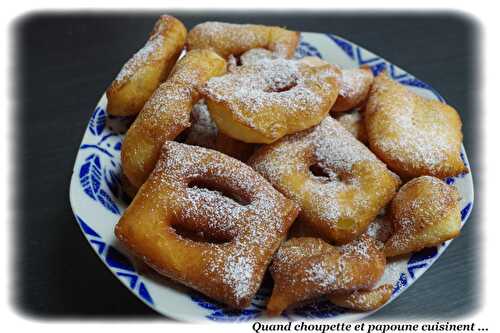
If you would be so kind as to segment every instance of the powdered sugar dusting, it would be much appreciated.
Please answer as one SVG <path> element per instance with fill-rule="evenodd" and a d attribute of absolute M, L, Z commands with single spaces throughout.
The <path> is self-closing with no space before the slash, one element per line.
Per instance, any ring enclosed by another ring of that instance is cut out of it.
<path fill-rule="evenodd" d="M 185 142 L 189 144 L 195 144 L 202 145 L 208 147 L 215 145 L 213 142 L 218 133 L 217 127 L 215 123 L 212 119 L 209 112 L 207 107 L 203 100 L 200 100 L 193 108 L 191 113 L 192 121 L 192 126 L 190 127 L 188 135 Z"/>
<path fill-rule="evenodd" d="M 338 126 L 331 129 L 336 132 L 331 135 L 317 138 L 314 142 L 315 151 L 314 149 L 315 157 L 319 165 L 326 171 L 340 173 L 350 172 L 353 165 L 362 161 L 377 161 L 376 157 L 363 145 L 356 141 L 351 134 L 345 131 L 344 128 Z"/>
<path fill-rule="evenodd" d="M 325 289 L 331 286 L 336 284 L 337 276 L 334 271 L 333 273 L 331 268 L 325 267 L 324 262 L 317 262 L 307 269 L 305 271 L 307 275 L 306 279 L 311 282 L 320 285 L 318 286 Z"/>
<path fill-rule="evenodd" d="M 191 114 L 191 125 L 187 131 L 183 142 L 190 145 L 194 145 L 216 150 L 230 156 L 245 162 L 255 149 L 255 145 L 240 141 L 227 136 L 219 132 L 216 124 L 213 120 L 203 99 L 193 106 Z"/>
<path fill-rule="evenodd" d="M 252 162 L 252 166 L 288 196 L 300 202 L 307 202 L 307 206 L 310 212 L 302 211 L 311 219 L 319 219 L 334 228 L 341 218 L 357 220 L 356 216 L 366 210 L 374 202 L 361 188 L 362 177 L 352 172 L 353 166 L 360 162 L 369 161 L 373 167 L 388 172 L 384 164 L 377 159 L 369 149 L 358 141 L 334 119 L 327 117 L 322 123 L 310 130 L 295 134 L 278 143 L 265 155 Z M 304 179 L 303 186 L 298 190 L 291 191 L 282 183 L 282 179 L 287 179 L 293 175 L 301 175 Z M 317 164 L 329 178 L 323 179 L 313 176 L 305 163 Z M 312 158 L 304 155 L 311 151 Z M 380 188 L 381 194 L 388 189 Z M 305 162 L 310 158 L 312 162 Z"/>
<path fill-rule="evenodd" d="M 230 287 L 232 295 L 237 300 L 243 299 L 252 295 L 254 287 L 255 271 L 256 265 L 254 256 L 242 253 L 234 253 L 226 257 L 224 263 L 217 262 L 209 266 L 208 267 L 208 271 L 214 274 L 221 275 L 223 282 Z"/>
<path fill-rule="evenodd" d="M 382 275 L 385 263 L 385 258 L 383 254 L 377 247 L 373 240 L 365 236 L 350 244 L 340 247 L 333 246 L 320 239 L 307 237 L 299 238 L 293 238 L 284 243 L 274 258 L 270 270 L 275 282 L 275 289 L 272 293 L 278 292 L 286 294 L 288 300 L 293 299 L 294 303 L 304 300 L 330 294 L 340 290 L 344 291 L 368 288 L 377 282 Z"/>
<path fill-rule="evenodd" d="M 234 286 L 235 293 L 235 297 L 238 299 L 247 296 L 248 291 L 251 290 L 251 281 L 253 276 L 253 272 L 255 268 L 255 263 L 251 262 L 253 258 L 246 256 L 241 256 L 237 258 L 228 257 L 228 264 L 224 266 L 224 278 L 227 284 Z"/>
<path fill-rule="evenodd" d="M 181 86 L 168 80 L 158 87 L 151 97 L 146 103 L 143 110 L 139 115 L 142 124 L 159 132 L 164 128 L 174 129 L 177 128 L 187 128 L 190 124 L 190 113 L 192 105 L 192 96 L 193 86 Z M 169 131 L 162 130 L 163 134 Z M 167 138 L 173 140 L 175 137 Z M 175 132 L 176 136 L 179 133 Z"/>
<path fill-rule="evenodd" d="M 373 247 L 372 242 L 368 243 L 369 241 L 365 238 L 361 237 L 360 239 L 357 239 L 347 244 L 340 247 L 340 251 L 344 254 L 346 254 L 350 256 L 354 256 L 358 258 L 370 259 L 372 255 L 370 251 L 372 245 Z"/>
<path fill-rule="evenodd" d="M 399 106 L 392 114 L 393 120 L 397 130 L 398 136 L 387 136 L 379 141 L 380 148 L 386 151 L 394 151 L 401 148 L 407 151 L 411 151 L 414 156 L 415 160 L 422 161 L 426 164 L 432 167 L 440 163 L 446 159 L 448 151 L 453 148 L 453 142 L 446 136 L 441 135 L 443 132 L 443 126 L 447 121 L 445 115 L 440 112 L 436 112 L 435 120 L 422 127 L 416 125 L 414 115 L 415 102 L 413 96 L 407 96 L 399 101 Z M 394 157 L 398 160 L 398 154 Z"/>
<path fill-rule="evenodd" d="M 154 34 L 138 52 L 130 59 L 127 62 L 122 68 L 115 80 L 118 84 L 134 75 L 142 66 L 152 59 L 157 56 L 157 52 L 162 46 L 164 42 L 164 37 L 160 34 Z"/>
<path fill-rule="evenodd" d="M 390 218 L 383 216 L 379 215 L 374 221 L 370 223 L 366 232 L 367 235 L 383 243 L 387 241 L 393 232 L 392 222 Z"/>
<path fill-rule="evenodd" d="M 356 68 L 354 69 L 343 69 L 341 72 L 341 81 L 339 95 L 345 97 L 354 97 L 367 92 L 370 85 L 370 81 L 371 77 L 367 75 L 364 69 Z"/>
<path fill-rule="evenodd" d="M 415 178 L 403 185 L 393 200 L 391 207 L 391 215 L 393 219 L 394 227 L 394 232 L 391 238 L 388 240 L 387 245 L 391 250 L 400 251 L 407 251 L 407 246 L 417 237 L 426 233 L 428 228 L 439 223 L 445 222 L 445 217 L 455 210 L 457 219 L 459 222 L 459 212 L 458 205 L 459 199 L 457 190 L 439 179 L 429 176 L 423 176 Z M 439 238 L 440 234 L 432 236 Z"/>
<path fill-rule="evenodd" d="M 455 128 L 456 124 L 452 120 L 453 113 L 443 104 L 436 101 L 427 100 L 410 91 L 405 87 L 393 81 L 385 75 L 380 75 L 375 80 L 366 110 L 366 124 L 370 138 L 370 145 L 383 153 L 385 159 L 392 161 L 391 164 L 396 164 L 407 172 L 414 173 L 413 168 L 422 168 L 428 170 L 439 170 L 454 154 L 459 155 L 461 139 L 460 128 Z"/>
<path fill-rule="evenodd" d="M 234 303 L 244 302 L 253 296 L 259 286 L 268 262 L 291 223 L 294 215 L 289 204 L 280 193 L 275 190 L 248 166 L 223 154 L 203 148 L 168 141 L 154 172 L 157 181 L 177 187 L 176 195 L 172 198 L 174 207 L 180 207 L 176 212 L 178 222 L 190 230 L 202 231 L 207 235 L 228 241 L 222 244 L 207 243 L 204 258 L 206 279 L 223 285 L 228 296 Z M 187 179 L 195 182 L 193 186 L 186 186 Z M 195 181 L 200 179 L 207 184 L 208 188 Z M 226 195 L 232 194 L 238 201 Z"/>
<path fill-rule="evenodd" d="M 335 119 L 340 122 L 341 125 L 360 141 L 366 144 L 367 142 L 367 137 L 366 130 L 362 114 L 359 109 L 355 109 L 348 112 L 340 112 L 334 113 Z"/>
<path fill-rule="evenodd" d="M 333 71 L 325 73 L 304 77 L 301 71 L 304 65 L 295 60 L 262 58 L 250 65 L 238 66 L 234 71 L 223 76 L 210 79 L 203 90 L 207 97 L 217 102 L 224 102 L 236 118 L 248 126 L 255 128 L 259 120 L 265 112 L 279 108 L 287 113 L 290 118 L 303 113 L 312 113 L 324 106 L 325 100 L 312 87 L 322 86 L 325 90 L 332 87 L 332 77 L 336 77 Z"/>
<path fill-rule="evenodd" d="M 233 41 L 238 40 L 239 43 L 243 45 L 253 45 L 262 39 L 258 32 L 252 29 L 256 25 L 246 24 L 238 24 L 223 22 L 208 21 L 197 25 L 193 30 L 201 37 L 206 40 L 220 40 L 218 41 L 228 40 Z"/>
<path fill-rule="evenodd" d="M 256 48 L 263 48 L 270 49 L 276 53 L 285 56 L 292 55 L 298 41 L 296 33 L 277 27 L 248 24 L 237 24 L 221 22 L 205 22 L 195 26 L 190 32 L 188 36 L 188 44 L 191 49 L 196 48 L 212 48 L 224 57 L 228 57 L 231 54 L 239 55 L 248 50 Z"/>
<path fill-rule="evenodd" d="M 263 60 L 264 59 L 276 59 L 281 57 L 277 54 L 265 49 L 257 48 L 256 49 L 252 49 L 246 52 L 240 56 L 240 61 L 242 65 L 251 65 L 256 64 Z"/>
<path fill-rule="evenodd" d="M 189 204 L 184 206 L 181 214 L 184 222 L 188 225 L 192 220 L 194 224 L 202 221 L 206 221 L 206 225 L 199 227 L 208 229 L 211 234 L 220 234 L 229 238 L 236 234 L 236 221 L 242 217 L 241 215 L 244 210 L 242 205 L 218 191 L 194 186 L 195 187 L 187 188 L 186 198 Z"/>

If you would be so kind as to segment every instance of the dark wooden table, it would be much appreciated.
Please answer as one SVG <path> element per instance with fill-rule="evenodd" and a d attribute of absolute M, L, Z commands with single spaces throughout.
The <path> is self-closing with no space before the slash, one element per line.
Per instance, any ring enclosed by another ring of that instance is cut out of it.
<path fill-rule="evenodd" d="M 138 318 L 158 319 L 162 318 L 142 303 L 117 281 L 92 251 L 74 221 L 68 198 L 69 183 L 75 156 L 88 119 L 99 98 L 122 65 L 143 43 L 159 13 L 133 15 L 57 14 L 43 13 L 22 17 L 13 25 L 15 68 L 10 72 L 14 85 L 16 135 L 13 139 L 15 147 L 16 189 L 14 231 L 14 273 L 11 278 L 12 294 L 16 306 L 21 312 L 32 316 L 55 319 L 80 318 Z M 206 20 L 215 20 L 283 25 L 295 30 L 329 32 L 343 36 L 388 59 L 431 85 L 459 110 L 464 123 L 464 139 L 476 185 L 476 205 L 461 235 L 431 269 L 399 298 L 371 318 L 376 319 L 398 317 L 407 319 L 424 317 L 451 318 L 468 313 L 478 305 L 478 252 L 481 194 L 479 187 L 481 176 L 479 131 L 478 124 L 477 89 L 478 29 L 476 24 L 466 17 L 448 13 L 429 15 L 349 13 L 325 12 L 312 14 L 290 13 L 184 13 L 174 13 L 189 27 Z"/>

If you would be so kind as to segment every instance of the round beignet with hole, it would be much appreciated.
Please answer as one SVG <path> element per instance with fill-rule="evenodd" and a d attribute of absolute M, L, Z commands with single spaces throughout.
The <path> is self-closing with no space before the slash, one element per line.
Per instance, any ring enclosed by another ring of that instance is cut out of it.
<path fill-rule="evenodd" d="M 333 246 L 318 238 L 293 238 L 283 243 L 274 257 L 270 267 L 270 272 L 274 281 L 273 291 L 267 306 L 267 312 L 272 315 L 278 315 L 291 306 L 305 301 L 309 301 L 338 292 L 348 293 L 355 290 L 372 288 L 380 279 L 384 271 L 386 261 L 384 255 L 377 247 L 373 239 L 363 235 L 361 238 L 347 245 L 340 247 Z"/>
<path fill-rule="evenodd" d="M 186 137 L 182 142 L 187 144 L 199 146 L 215 150 L 235 158 L 244 162 L 251 156 L 255 149 L 256 145 L 243 142 L 227 136 L 219 131 L 215 123 L 211 118 L 210 114 L 206 105 L 202 99 L 193 107 L 191 114 L 191 121 L 192 125 L 187 129 Z"/>
<path fill-rule="evenodd" d="M 237 67 L 231 72 L 217 78 L 210 79 L 202 90 L 211 115 L 221 132 L 229 136 L 242 141 L 252 143 L 271 143 L 288 134 L 294 133 L 311 127 L 317 124 L 326 117 L 338 94 L 338 85 L 337 80 L 340 70 L 335 66 L 327 64 L 319 66 L 311 66 L 298 60 L 289 60 L 281 58 L 275 59 L 262 59 L 255 63 Z"/>
<path fill-rule="evenodd" d="M 187 38 L 187 46 L 189 50 L 196 49 L 212 49 L 226 59 L 231 55 L 238 56 L 251 49 L 262 48 L 269 50 L 278 55 L 285 58 L 291 58 L 295 55 L 295 50 L 299 42 L 300 36 L 300 32 L 290 31 L 280 27 L 248 24 L 236 24 L 220 22 L 205 22 L 197 25 L 189 31 Z"/>
<path fill-rule="evenodd" d="M 183 24 L 174 17 L 167 15 L 162 15 L 155 25 L 146 43 L 123 67 L 115 79 L 106 91 L 107 101 L 107 112 L 112 115 L 117 116 L 133 116 L 140 112 L 146 102 L 161 83 L 166 79 L 184 47 L 187 31 Z"/>
<path fill-rule="evenodd" d="M 363 311 L 361 312 L 371 311 L 379 308 L 387 302 L 390 298 L 394 289 L 392 285 L 388 284 L 385 284 L 373 289 L 367 290 L 357 290 L 348 294 L 340 294 L 332 295 L 328 297 L 331 302 L 336 305 L 339 306 L 356 311 Z"/>
<path fill-rule="evenodd" d="M 455 176 L 467 170 L 460 156 L 462 139 L 461 126 L 461 120 L 457 112 L 450 106 L 435 100 L 427 99 L 416 94 L 401 84 L 391 79 L 385 72 L 375 78 L 364 113 L 365 121 L 370 149 L 395 172 L 405 180 L 424 175 L 434 176 L 442 179 L 451 176 Z"/>
<path fill-rule="evenodd" d="M 156 167 L 136 195 L 116 226 L 115 233 L 124 246 L 158 272 L 178 282 L 195 289 L 212 298 L 235 308 L 243 308 L 249 305 L 260 285 L 268 265 L 298 213 L 298 207 L 273 188 L 265 179 L 244 163 L 215 151 L 170 141 L 166 141 Z M 182 236 L 194 232 L 203 234 L 204 241 L 188 239 Z"/>
<path fill-rule="evenodd" d="M 211 77 L 224 74 L 226 70 L 226 61 L 211 50 L 192 50 L 180 59 L 173 69 L 169 77 L 155 92 L 148 101 L 126 134 L 123 142 L 121 157 L 123 171 L 132 186 L 139 188 L 153 169 L 158 158 L 161 147 L 165 141 L 174 139 L 183 131 L 190 126 L 190 118 L 193 105 L 201 98 L 197 90 Z"/>
<path fill-rule="evenodd" d="M 259 148 L 250 159 L 248 163 L 268 180 L 281 192 L 298 203 L 301 208 L 300 219 L 318 231 L 325 239 L 338 243 L 348 243 L 366 231 L 369 224 L 394 196 L 400 184 L 399 178 L 386 167 L 368 148 L 358 141 L 333 118 L 327 117 L 317 127 L 285 137 L 273 144 Z"/>
<path fill-rule="evenodd" d="M 393 223 L 394 232 L 385 244 L 384 251 L 387 257 L 392 257 L 418 251 L 424 248 L 438 245 L 445 241 L 456 237 L 460 234 L 461 218 L 458 192 L 454 187 L 449 185 L 437 178 L 429 176 L 423 176 L 414 179 L 403 185 L 392 201 L 389 213 Z"/>
<path fill-rule="evenodd" d="M 370 67 L 359 67 L 361 68 L 345 69 L 341 70 L 339 95 L 335 103 L 332 108 L 332 113 L 344 112 L 363 105 L 366 100 L 367 100 L 374 77 Z"/>

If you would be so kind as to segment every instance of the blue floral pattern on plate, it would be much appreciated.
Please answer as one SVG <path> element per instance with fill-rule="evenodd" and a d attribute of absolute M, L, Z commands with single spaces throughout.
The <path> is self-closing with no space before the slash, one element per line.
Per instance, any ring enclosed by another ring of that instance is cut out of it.
<path fill-rule="evenodd" d="M 127 205 L 120 178 L 121 172 L 120 153 L 124 130 L 130 123 L 132 119 L 108 116 L 106 110 L 106 99 L 104 95 L 91 116 L 75 162 L 70 189 L 70 198 L 76 220 L 88 242 L 102 261 L 121 282 L 146 304 L 163 314 L 181 320 L 246 321 L 265 316 L 265 305 L 271 290 L 269 286 L 262 286 L 249 308 L 239 311 L 234 311 L 194 291 L 179 287 L 165 279 L 160 279 L 134 265 L 137 262 L 131 254 L 121 248 L 114 236 L 114 227 Z M 375 75 L 386 70 L 392 78 L 426 97 L 444 101 L 443 97 L 430 86 L 384 59 L 341 37 L 330 34 L 303 33 L 295 57 L 316 56 L 345 67 L 369 66 Z M 392 283 L 395 288 L 391 300 L 395 299 L 428 269 L 444 251 L 451 241 L 448 241 L 437 247 L 426 249 L 390 264 L 392 273 L 383 277 L 384 283 Z M 286 311 L 282 316 L 288 320 L 303 319 L 318 319 L 336 317 L 344 319 L 359 319 L 370 313 L 353 313 L 335 306 L 326 300 Z M 466 222 L 473 205 L 473 194 L 472 177 L 470 173 L 465 173 L 455 177 L 446 178 L 446 182 L 458 189 L 462 196 L 461 205 L 462 224 Z M 462 148 L 462 158 L 468 167 L 467 156 Z"/>
<path fill-rule="evenodd" d="M 141 299 L 154 307 L 154 302 L 152 298 L 140 276 L 136 271 L 131 261 L 123 254 L 111 245 L 106 243 L 99 234 L 88 225 L 83 219 L 76 215 L 75 217 L 85 235 L 96 252 L 116 276 L 120 278 L 128 285 L 131 290 L 136 292 Z"/>

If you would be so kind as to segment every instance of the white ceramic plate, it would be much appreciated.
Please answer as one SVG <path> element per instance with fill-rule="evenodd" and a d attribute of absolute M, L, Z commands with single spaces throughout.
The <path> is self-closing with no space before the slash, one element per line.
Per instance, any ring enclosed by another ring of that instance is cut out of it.
<path fill-rule="evenodd" d="M 212 320 L 217 321 L 242 321 L 251 320 L 265 315 L 263 310 L 270 291 L 269 286 L 263 286 L 250 307 L 242 311 L 232 311 L 194 291 L 177 285 L 146 270 L 139 272 L 133 263 L 131 256 L 120 245 L 115 238 L 113 232 L 114 227 L 127 206 L 121 189 L 120 178 L 121 171 L 120 152 L 126 119 L 107 117 L 106 109 L 107 101 L 104 94 L 91 116 L 76 158 L 70 186 L 70 200 L 77 221 L 89 243 L 101 260 L 123 284 L 146 304 L 160 313 L 171 318 L 186 321 Z M 386 69 L 392 78 L 409 87 L 417 93 L 431 99 L 444 100 L 433 88 L 380 57 L 342 38 L 331 34 L 303 33 L 297 57 L 308 55 L 317 56 L 346 68 L 351 68 L 366 65 L 370 66 L 375 75 Z M 446 249 L 451 241 L 448 241 L 435 248 L 430 248 L 390 263 L 382 280 L 395 286 L 391 301 L 395 299 L 424 273 Z M 344 319 L 359 319 L 371 313 L 354 313 L 338 308 L 326 301 L 322 301 L 286 312 L 282 315 L 291 320 L 310 318 L 327 318 L 335 316 Z M 447 179 L 448 183 L 456 187 L 461 195 L 461 204 L 462 225 L 468 219 L 473 203 L 473 189 L 472 174 L 468 173 Z M 465 151 L 462 146 L 462 157 L 467 166 L 469 165 Z"/>

